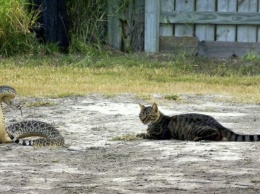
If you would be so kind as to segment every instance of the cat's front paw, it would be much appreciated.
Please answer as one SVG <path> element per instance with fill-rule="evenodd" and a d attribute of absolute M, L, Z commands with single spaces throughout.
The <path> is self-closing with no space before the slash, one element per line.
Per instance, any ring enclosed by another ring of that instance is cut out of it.
<path fill-rule="evenodd" d="M 200 141 L 202 139 L 200 137 L 196 137 L 192 140 L 195 141 Z"/>
<path fill-rule="evenodd" d="M 136 137 L 145 138 L 146 136 L 146 134 L 144 133 L 140 133 L 136 135 Z"/>

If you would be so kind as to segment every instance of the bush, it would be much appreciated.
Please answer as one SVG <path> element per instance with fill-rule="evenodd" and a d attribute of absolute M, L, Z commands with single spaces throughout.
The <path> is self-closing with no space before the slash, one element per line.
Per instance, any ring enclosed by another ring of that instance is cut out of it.
<path fill-rule="evenodd" d="M 37 39 L 35 34 L 32 29 L 39 29 L 40 24 L 36 22 L 41 11 L 32 10 L 33 7 L 30 0 L 0 0 L 0 52 L 0 56 L 11 56 L 17 54 L 32 54 L 43 55 L 58 52 L 58 47 L 53 43 L 41 44 Z M 70 47 L 69 49 L 70 53 L 81 53 L 88 54 L 101 52 L 100 45 L 106 44 L 107 38 L 107 0 L 77 0 L 79 1 L 71 0 L 66 0 L 69 23 L 69 30 L 68 34 L 70 41 Z"/>
<path fill-rule="evenodd" d="M 38 14 L 35 11 L 29 10 L 30 4 L 23 0 L 0 0 L 0 19 L 1 17 L 0 24 L 0 51 L 1 55 L 6 56 L 17 54 L 26 53 L 34 48 L 36 42 L 36 38 L 34 34 L 30 31 L 36 23 L 37 18 Z"/>
<path fill-rule="evenodd" d="M 77 0 L 79 1 L 71 0 L 67 0 L 67 9 L 69 20 L 69 35 L 71 40 L 70 43 L 70 53 L 76 52 L 80 52 L 87 53 L 95 47 L 91 47 L 96 45 L 96 48 L 99 48 L 100 44 L 105 44 L 107 36 L 107 0 Z"/>

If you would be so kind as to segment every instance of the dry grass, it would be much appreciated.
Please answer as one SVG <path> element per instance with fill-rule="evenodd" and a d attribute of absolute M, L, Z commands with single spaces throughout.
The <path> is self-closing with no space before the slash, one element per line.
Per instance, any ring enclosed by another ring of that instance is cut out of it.
<path fill-rule="evenodd" d="M 0 24 L 0 56 L 8 56 L 13 55 L 19 53 L 26 53 L 32 50 L 36 43 L 36 39 L 34 35 L 31 30 L 36 23 L 38 17 L 39 11 L 29 11 L 29 5 L 28 1 L 20 0 L 0 0 L 0 19 L 1 17 Z"/>
<path fill-rule="evenodd" d="M 121 65 L 115 60 L 117 64 L 112 66 L 102 67 L 68 65 L 52 65 L 47 62 L 43 65 L 34 66 L 22 65 L 15 65 L 13 61 L 8 60 L 4 62 L 4 68 L 1 68 L 0 75 L 0 81 L 2 85 L 9 85 L 15 87 L 19 95 L 24 96 L 61 97 L 73 95 L 82 95 L 90 93 L 119 94 L 117 93 L 134 93 L 138 95 L 147 95 L 156 93 L 163 94 L 178 94 L 182 93 L 203 94 L 220 94 L 232 96 L 234 101 L 250 103 L 260 103 L 260 76 L 229 76 L 225 77 L 186 73 L 188 75 L 176 75 L 175 69 L 170 66 L 161 67 L 137 66 L 127 66 Z"/>
<path fill-rule="evenodd" d="M 131 141 L 136 140 L 139 138 L 134 134 L 127 134 L 125 135 L 112 137 L 112 141 Z"/>

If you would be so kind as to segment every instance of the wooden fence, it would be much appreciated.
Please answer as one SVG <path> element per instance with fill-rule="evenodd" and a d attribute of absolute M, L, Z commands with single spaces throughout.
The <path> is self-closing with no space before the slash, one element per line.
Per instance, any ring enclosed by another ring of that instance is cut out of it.
<path fill-rule="evenodd" d="M 145 24 L 144 37 L 144 51 L 148 53 L 163 52 L 173 52 L 177 49 L 184 49 L 195 54 L 213 57 L 219 57 L 242 56 L 250 52 L 260 55 L 260 0 L 145 0 L 145 9 L 144 20 Z M 114 34 L 111 30 L 109 34 Z M 113 45 L 113 41 L 110 41 L 111 45 Z"/>

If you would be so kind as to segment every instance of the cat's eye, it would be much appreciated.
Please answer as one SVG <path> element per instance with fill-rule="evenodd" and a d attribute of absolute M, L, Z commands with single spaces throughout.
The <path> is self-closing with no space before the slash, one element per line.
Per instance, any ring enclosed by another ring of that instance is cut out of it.
<path fill-rule="evenodd" d="M 146 113 L 145 112 L 141 112 L 140 115 L 141 117 L 145 117 L 146 115 Z"/>

